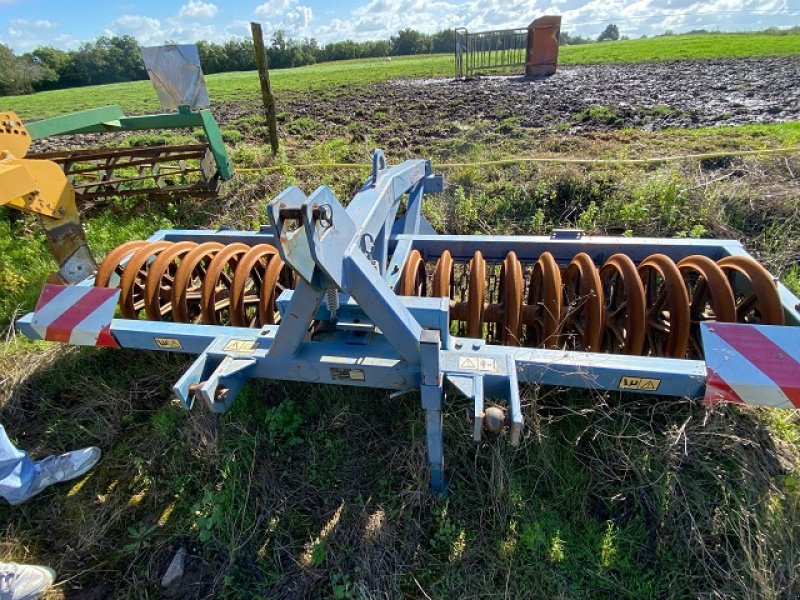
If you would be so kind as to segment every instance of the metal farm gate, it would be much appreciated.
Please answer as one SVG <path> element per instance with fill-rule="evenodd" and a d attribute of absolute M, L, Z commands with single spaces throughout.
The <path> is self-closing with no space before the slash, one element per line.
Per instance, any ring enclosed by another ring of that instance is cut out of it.
<path fill-rule="evenodd" d="M 479 73 L 491 70 L 498 70 L 525 65 L 526 61 L 528 28 L 469 33 L 466 28 L 458 28 L 456 32 L 455 52 L 456 58 L 456 77 L 461 78 L 470 77 Z"/>
<path fill-rule="evenodd" d="M 531 77 L 554 74 L 556 68 L 561 16 L 545 16 L 535 20 L 526 28 L 501 30 L 471 33 L 465 28 L 455 29 L 455 53 L 456 77 L 462 79 L 490 71 L 500 71 L 517 67 L 525 67 L 525 75 Z"/>

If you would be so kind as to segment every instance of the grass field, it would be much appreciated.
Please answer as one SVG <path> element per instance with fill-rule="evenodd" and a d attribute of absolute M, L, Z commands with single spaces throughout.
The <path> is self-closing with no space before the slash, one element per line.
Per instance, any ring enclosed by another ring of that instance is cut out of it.
<path fill-rule="evenodd" d="M 486 436 L 481 444 L 472 444 L 466 402 L 448 396 L 445 420 L 446 454 L 452 493 L 446 500 L 428 496 L 422 411 L 417 393 L 391 399 L 377 391 L 260 381 L 247 386 L 228 414 L 215 417 L 199 406 L 187 413 L 172 402 L 170 387 L 193 361 L 189 356 L 60 346 L 27 341 L 10 330 L 0 348 L 0 420 L 20 446 L 36 457 L 87 444 L 101 445 L 105 458 L 86 478 L 47 491 L 21 508 L 0 504 L 0 559 L 50 564 L 58 571 L 60 584 L 49 598 L 325 598 L 354 600 L 387 598 L 676 599 L 690 598 L 791 600 L 800 596 L 800 414 L 734 406 L 705 407 L 688 400 L 609 393 L 586 393 L 528 385 L 522 391 L 526 428 L 520 448 L 511 448 L 506 436 Z M 559 226 L 632 235 L 737 238 L 793 290 L 800 294 L 800 158 L 789 155 L 679 162 L 641 167 L 553 164 L 469 165 L 447 169 L 445 192 L 428 200 L 424 214 L 439 232 L 464 234 L 544 234 Z M 255 131 L 265 127 L 261 116 L 245 112 L 224 125 L 238 173 L 215 200 L 126 198 L 84 207 L 83 218 L 92 249 L 98 257 L 124 241 L 146 237 L 159 228 L 230 227 L 250 230 L 264 220 L 264 204 L 291 183 L 309 191 L 324 183 L 348 199 L 369 170 L 297 169 L 307 162 L 368 162 L 368 151 L 379 142 L 396 142 L 391 134 L 408 115 L 399 110 L 384 116 L 383 129 L 365 136 L 344 126 L 325 132 L 304 115 L 285 114 L 280 124 L 283 153 L 273 160 Z M 427 139 L 420 152 L 437 160 L 466 163 L 518 154 L 617 158 L 787 146 L 800 143 L 800 123 L 648 131 L 632 128 L 571 133 L 560 129 L 512 127 L 505 121 L 477 118 L 443 137 Z M 0 322 L 30 308 L 52 263 L 37 220 L 0 209 Z M 278 94 L 326 94 L 335 85 L 349 83 L 341 98 L 359 97 L 356 81 L 445 74 L 447 56 L 324 65 L 274 73 Z M 14 100 L 24 115 L 91 107 L 96 97 L 122 102 L 131 111 L 151 108 L 149 82 L 42 94 Z M 255 97 L 254 74 L 209 76 L 212 93 L 232 101 Z M 632 42 L 626 60 L 648 55 L 654 44 L 696 44 L 693 58 L 720 51 L 686 37 Z M 163 591 L 158 583 L 179 547 L 187 551 L 186 571 L 181 589 Z M 733 53 L 750 40 L 753 54 L 775 49 L 756 36 L 711 36 Z M 415 155 L 398 144 L 390 163 Z"/>
<path fill-rule="evenodd" d="M 750 56 L 780 56 L 800 54 L 800 35 L 722 34 L 673 36 L 561 47 L 559 62 L 564 65 L 579 64 L 707 59 Z M 271 73 L 272 87 L 278 93 L 285 91 L 317 91 L 336 86 L 378 82 L 396 78 L 451 77 L 454 73 L 454 59 L 452 55 L 427 55 L 406 57 L 393 57 L 391 62 L 384 59 L 372 59 L 326 63 L 292 69 L 276 70 Z M 38 119 L 74 111 L 97 107 L 99 102 L 120 104 L 127 112 L 136 113 L 158 110 L 158 103 L 149 81 L 124 83 L 45 92 L 27 96 L 0 97 L 0 110 L 13 110 L 26 119 Z M 210 75 L 206 77 L 210 95 L 214 102 L 223 102 L 256 99 L 260 93 L 256 72 L 237 72 Z"/>

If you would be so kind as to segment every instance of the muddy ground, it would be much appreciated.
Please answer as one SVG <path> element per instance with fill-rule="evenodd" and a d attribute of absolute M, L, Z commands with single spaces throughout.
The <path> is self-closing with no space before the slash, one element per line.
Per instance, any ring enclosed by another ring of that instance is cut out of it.
<path fill-rule="evenodd" d="M 419 136 L 446 137 L 470 121 L 487 120 L 497 125 L 508 119 L 524 127 L 557 127 L 576 134 L 586 131 L 628 127 L 652 129 L 778 122 L 800 119 L 800 57 L 669 62 L 628 65 L 586 65 L 560 68 L 554 76 L 542 80 L 530 81 L 517 77 L 485 77 L 461 82 L 448 79 L 418 80 L 400 80 L 378 85 L 364 86 L 361 90 L 343 89 L 333 97 L 323 98 L 311 93 L 291 98 L 283 108 L 292 115 L 310 117 L 326 130 L 340 128 L 356 120 L 368 129 L 381 129 L 388 121 L 399 125 L 401 133 L 413 139 Z M 232 107 L 220 110 L 223 119 L 226 114 Z M 604 111 L 593 107 L 608 107 Z"/>
<path fill-rule="evenodd" d="M 280 93 L 277 98 L 283 132 L 302 138 L 314 139 L 351 135 L 407 147 L 420 147 L 452 136 L 482 120 L 486 129 L 507 133 L 518 127 L 547 127 L 577 135 L 592 131 L 631 127 L 654 130 L 672 127 L 696 127 L 781 122 L 800 119 L 800 57 L 779 57 L 612 65 L 586 65 L 563 67 L 551 78 L 531 81 L 518 77 L 488 76 L 460 82 L 452 79 L 400 80 L 357 87 L 345 86 L 324 91 Z M 263 142 L 263 133 L 238 121 L 260 112 L 257 100 L 220 104 L 212 108 L 221 126 L 236 128 L 246 141 Z M 119 133 L 45 141 L 35 144 L 37 152 L 120 140 Z"/>

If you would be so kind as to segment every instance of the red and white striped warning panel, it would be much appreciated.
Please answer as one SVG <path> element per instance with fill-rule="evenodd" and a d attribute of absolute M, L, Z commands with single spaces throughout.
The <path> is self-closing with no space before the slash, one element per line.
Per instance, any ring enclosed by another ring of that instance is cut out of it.
<path fill-rule="evenodd" d="M 800 408 L 800 327 L 784 326 L 770 326 L 724 323 L 700 324 L 707 370 L 707 385 L 704 401 L 708 403 L 725 402 L 744 403 L 779 408 Z"/>
<path fill-rule="evenodd" d="M 116 348 L 120 347 L 111 333 L 110 328 L 119 294 L 119 289 L 88 286 L 73 286 L 46 284 L 41 293 L 31 323 L 32 327 L 42 339 L 76 345 L 103 346 Z"/>

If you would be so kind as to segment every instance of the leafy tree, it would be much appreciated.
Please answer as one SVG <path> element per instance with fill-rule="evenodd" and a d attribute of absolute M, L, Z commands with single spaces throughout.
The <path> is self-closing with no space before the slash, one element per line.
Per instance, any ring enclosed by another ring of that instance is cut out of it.
<path fill-rule="evenodd" d="M 559 45 L 577 45 L 591 43 L 594 41 L 592 39 L 581 37 L 583 36 L 577 35 L 571 36 L 569 33 L 562 30 L 559 35 Z"/>
<path fill-rule="evenodd" d="M 40 65 L 45 70 L 46 76 L 35 84 L 36 90 L 57 89 L 61 87 L 60 76 L 70 62 L 71 58 L 68 52 L 58 49 L 50 47 L 38 47 L 33 51 L 22 56 Z"/>
<path fill-rule="evenodd" d="M 15 73 L 16 65 L 16 58 L 11 49 L 7 45 L 0 44 L 0 94 L 5 95 L 16 93 L 16 77 Z"/>
<path fill-rule="evenodd" d="M 203 71 L 208 74 L 222 72 L 227 70 L 227 58 L 225 54 L 223 46 L 205 41 L 198 41 L 197 45 Z"/>
<path fill-rule="evenodd" d="M 598 42 L 607 41 L 614 41 L 619 40 L 620 36 L 619 30 L 616 24 L 609 24 L 604 30 L 598 37 L 597 40 Z"/>
<path fill-rule="evenodd" d="M 251 40 L 230 40 L 223 45 L 224 54 L 227 60 L 225 71 L 243 71 L 255 69 L 255 58 L 253 44 Z"/>
<path fill-rule="evenodd" d="M 34 83 L 56 76 L 53 72 L 41 66 L 29 56 L 16 56 L 8 46 L 0 44 L 0 95 L 10 95 L 30 93 L 34 91 Z"/>
<path fill-rule="evenodd" d="M 360 44 L 352 40 L 345 40 L 326 45 L 321 51 L 320 61 L 329 61 L 344 60 L 362 57 Z"/>
<path fill-rule="evenodd" d="M 435 53 L 446 53 L 454 51 L 455 37 L 455 31 L 452 29 L 446 29 L 430 35 L 430 52 Z"/>
<path fill-rule="evenodd" d="M 141 54 L 140 47 L 136 39 L 129 35 L 106 38 L 99 38 L 104 42 L 103 46 L 106 56 L 107 71 L 104 75 L 108 82 L 116 82 L 147 78 L 147 74 Z"/>
<path fill-rule="evenodd" d="M 410 28 L 406 28 L 398 33 L 398 35 L 391 38 L 392 49 L 392 53 L 396 55 L 409 55 L 426 53 L 430 51 L 430 45 L 428 37 L 424 34 Z"/>

